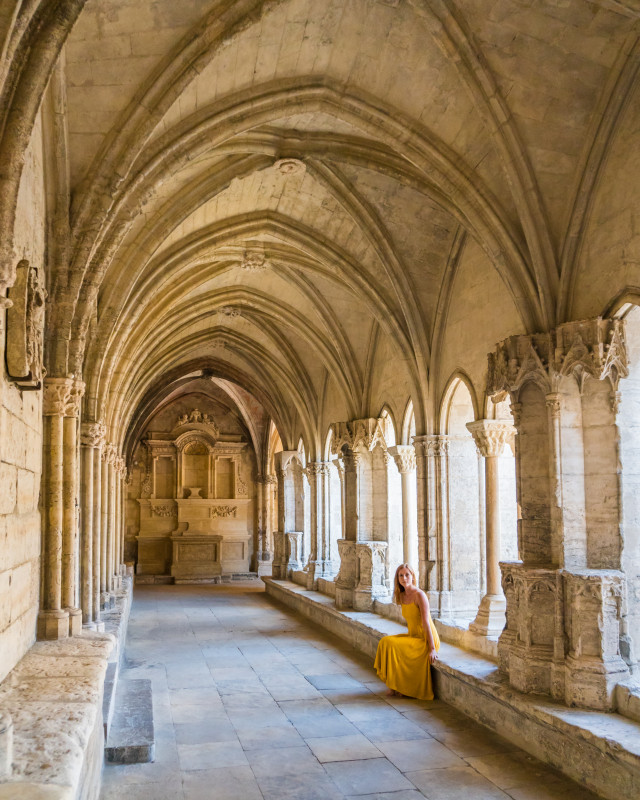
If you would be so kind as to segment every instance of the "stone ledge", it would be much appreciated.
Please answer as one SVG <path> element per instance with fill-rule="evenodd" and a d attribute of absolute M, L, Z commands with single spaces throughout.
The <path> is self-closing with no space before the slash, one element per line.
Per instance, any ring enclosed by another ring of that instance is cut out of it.
<path fill-rule="evenodd" d="M 101 710 L 104 679 L 108 661 L 115 646 L 114 635 L 85 630 L 80 636 L 54 642 L 36 642 L 0 686 L 0 707 L 10 715 L 13 723 L 13 759 L 11 774 L 0 783 L 0 798 L 49 798 L 57 800 L 96 800 L 99 794 L 104 742 Z"/>
<path fill-rule="evenodd" d="M 640 796 L 640 724 L 619 715 L 572 709 L 539 697 L 521 694 L 513 690 L 501 676 L 494 662 L 443 642 L 438 663 L 434 671 L 436 695 L 477 721 L 512 741 L 521 748 L 610 800 Z M 305 590 L 291 582 L 263 578 L 267 594 L 299 612 L 344 639 L 354 647 L 373 659 L 379 639 L 385 635 L 405 632 L 406 628 L 400 624 L 368 612 L 338 611 L 332 599 L 319 593 Z"/>

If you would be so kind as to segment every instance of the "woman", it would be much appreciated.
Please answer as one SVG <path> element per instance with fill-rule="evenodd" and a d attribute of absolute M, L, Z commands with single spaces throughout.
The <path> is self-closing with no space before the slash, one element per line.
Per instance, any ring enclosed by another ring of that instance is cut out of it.
<path fill-rule="evenodd" d="M 415 574 L 409 564 L 401 564 L 395 572 L 393 601 L 401 606 L 403 616 L 408 624 L 409 633 L 383 637 L 379 642 L 374 666 L 380 679 L 384 681 L 389 688 L 388 695 L 404 695 L 423 700 L 434 700 L 432 687 L 430 665 L 437 660 L 440 640 L 430 615 L 428 599 L 425 593 L 417 587 Z"/>

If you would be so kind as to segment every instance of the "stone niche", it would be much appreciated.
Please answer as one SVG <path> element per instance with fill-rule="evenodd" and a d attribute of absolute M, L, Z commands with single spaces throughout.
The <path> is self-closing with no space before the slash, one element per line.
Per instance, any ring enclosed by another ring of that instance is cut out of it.
<path fill-rule="evenodd" d="M 248 572 L 253 551 L 253 517 L 252 482 L 249 478 L 252 468 L 251 454 L 241 433 L 222 433 L 214 417 L 195 409 L 178 415 L 171 430 L 150 430 L 143 441 L 139 459 L 141 477 L 139 485 L 139 529 L 137 535 L 137 574 L 142 581 L 146 576 L 160 581 L 182 583 L 215 582 L 224 574 Z"/>

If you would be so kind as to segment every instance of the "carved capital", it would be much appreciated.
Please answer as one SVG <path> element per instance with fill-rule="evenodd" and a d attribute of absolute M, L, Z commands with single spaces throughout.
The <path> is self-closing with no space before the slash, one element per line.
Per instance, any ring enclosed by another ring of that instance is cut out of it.
<path fill-rule="evenodd" d="M 85 383 L 79 380 L 73 380 L 70 390 L 68 401 L 65 410 L 64 416 L 78 418 L 80 414 L 82 398 L 83 398 L 85 390 Z"/>
<path fill-rule="evenodd" d="M 366 418 L 336 423 L 332 425 L 333 436 L 332 443 L 333 452 L 339 454 L 345 446 L 352 451 L 361 446 L 368 451 L 372 451 L 379 443 L 386 450 L 386 445 L 383 431 L 382 418 Z"/>
<path fill-rule="evenodd" d="M 512 336 L 497 345 L 495 352 L 489 355 L 489 365 L 487 387 L 488 394 L 496 400 L 500 399 L 508 392 L 517 393 L 528 380 L 538 384 L 545 394 L 556 392 L 559 378 L 573 376 L 581 387 L 588 376 L 598 380 L 609 380 L 613 389 L 617 389 L 619 379 L 628 375 L 627 354 L 624 336 L 624 322 L 617 319 L 598 318 L 564 323 L 548 333 Z"/>
<path fill-rule="evenodd" d="M 414 447 L 422 451 L 426 457 L 435 458 L 445 457 L 448 454 L 450 441 L 446 435 L 438 434 L 429 434 L 431 435 L 413 436 Z"/>
<path fill-rule="evenodd" d="M 411 445 L 399 445 L 391 447 L 388 451 L 394 460 L 398 470 L 401 474 L 405 474 L 415 471 L 416 467 L 416 454 L 415 447 Z"/>
<path fill-rule="evenodd" d="M 102 446 L 106 435 L 106 425 L 102 422 L 83 422 L 81 428 L 81 443 L 83 446 L 96 448 Z"/>
<path fill-rule="evenodd" d="M 72 390 L 74 382 L 73 378 L 46 378 L 44 382 L 43 401 L 43 416 L 66 416 L 66 410 L 71 400 Z"/>
<path fill-rule="evenodd" d="M 560 398 L 559 394 L 555 393 L 550 393 L 545 396 L 545 403 L 549 413 L 551 419 L 558 419 L 560 416 L 561 405 Z"/>
<path fill-rule="evenodd" d="M 481 456 L 485 457 L 493 457 L 500 456 L 504 449 L 505 444 L 512 446 L 515 435 L 515 428 L 511 423 L 497 420 L 480 420 L 465 425 L 472 435 L 477 448 Z"/>
<path fill-rule="evenodd" d="M 305 469 L 307 476 L 310 480 L 319 476 L 329 476 L 329 466 L 330 466 L 328 462 L 309 462 Z"/>

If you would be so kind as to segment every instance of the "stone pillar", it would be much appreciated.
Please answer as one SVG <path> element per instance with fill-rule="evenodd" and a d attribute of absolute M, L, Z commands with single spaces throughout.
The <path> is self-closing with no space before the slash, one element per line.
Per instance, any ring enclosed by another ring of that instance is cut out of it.
<path fill-rule="evenodd" d="M 330 550 L 329 533 L 329 510 L 328 506 L 329 498 L 329 464 L 324 462 L 311 462 L 305 468 L 310 490 L 310 549 L 309 558 L 305 568 L 307 575 L 307 589 L 316 589 L 318 577 L 331 576 L 331 563 L 328 559 L 328 554 Z"/>
<path fill-rule="evenodd" d="M 449 533 L 447 515 L 447 459 L 449 447 L 449 440 L 447 436 L 438 434 L 415 436 L 413 440 L 417 455 L 418 489 L 419 549 L 423 554 L 420 565 L 422 580 L 421 586 L 427 594 L 432 615 L 443 617 L 448 616 L 451 612 Z"/>
<path fill-rule="evenodd" d="M 101 608 L 108 606 L 110 601 L 109 585 L 108 532 L 109 481 L 108 468 L 108 463 L 112 456 L 113 449 L 111 445 L 105 441 L 101 455 L 101 468 L 100 472 L 101 478 L 100 495 L 101 499 L 100 508 L 100 551 L 101 555 L 100 576 L 101 602 Z"/>
<path fill-rule="evenodd" d="M 96 613 L 100 609 L 94 605 L 96 592 L 94 584 L 95 576 L 94 551 L 94 513 L 99 514 L 99 498 L 94 498 L 95 480 L 94 470 L 96 459 L 95 454 L 100 445 L 102 430 L 100 425 L 94 422 L 90 423 L 84 422 L 81 429 L 81 473 L 80 516 L 81 528 L 80 532 L 81 546 L 81 603 L 83 624 L 87 627 L 95 629 L 96 625 Z M 98 553 L 96 557 L 99 565 Z"/>
<path fill-rule="evenodd" d="M 107 462 L 107 549 L 107 591 L 112 592 L 117 589 L 116 574 L 116 540 L 117 536 L 116 527 L 117 522 L 116 513 L 116 457 L 115 448 L 112 444 L 110 456 Z"/>
<path fill-rule="evenodd" d="M 69 637 L 69 613 L 62 605 L 62 575 L 64 508 L 64 419 L 67 406 L 70 401 L 74 381 L 69 378 L 46 378 L 44 382 L 43 402 L 44 432 L 42 476 L 42 508 L 43 542 L 41 607 L 38 617 L 37 634 L 39 639 L 59 639 Z"/>
<path fill-rule="evenodd" d="M 69 615 L 69 635 L 76 635 L 82 631 L 82 611 L 79 605 L 77 581 L 77 570 L 79 563 L 78 500 L 78 487 L 77 438 L 81 399 L 84 393 L 84 382 L 73 380 L 69 400 L 66 406 L 63 424 L 63 517 L 62 582 L 62 603 Z"/>
<path fill-rule="evenodd" d="M 93 531 L 92 554 L 92 563 L 93 619 L 98 629 L 103 629 L 104 624 L 101 620 L 103 555 L 102 550 L 102 505 L 101 501 L 102 493 L 103 452 L 106 428 L 103 423 L 97 422 L 95 432 L 95 446 L 93 450 L 93 479 L 92 502 L 93 509 L 92 520 Z"/>
<path fill-rule="evenodd" d="M 376 598 L 388 596 L 389 590 L 386 579 L 386 532 L 378 532 L 379 539 L 374 540 L 370 516 L 373 505 L 373 491 L 371 461 L 371 452 L 379 445 L 386 451 L 381 419 L 367 418 L 333 424 L 332 445 L 335 451 L 341 454 L 344 467 L 344 538 L 338 541 L 340 560 L 340 569 L 335 579 L 336 593 L 336 607 L 341 609 L 354 607 L 358 610 L 370 610 Z M 363 471 L 368 463 L 363 460 L 368 459 L 369 479 L 363 486 Z"/>
<path fill-rule="evenodd" d="M 343 523 L 344 539 L 338 540 L 338 547 L 340 559 L 340 568 L 335 579 L 336 593 L 336 605 L 338 609 L 349 608 L 353 606 L 353 594 L 357 584 L 358 572 L 358 567 L 355 543 L 358 538 L 359 504 L 358 470 L 361 454 L 344 448 L 342 454 L 342 461 L 344 466 L 343 491 Z"/>
<path fill-rule="evenodd" d="M 298 459 L 298 451 L 282 451 L 275 454 L 275 462 L 278 485 L 278 531 L 274 533 L 274 559 L 272 567 L 273 578 L 288 579 L 290 569 L 301 569 L 302 565 L 298 562 L 299 550 L 292 554 L 289 533 L 295 534 L 296 519 L 295 510 L 295 493 L 291 471 L 289 467 L 293 459 Z M 293 541 L 297 544 L 295 535 Z M 291 562 L 294 566 L 290 567 Z"/>
<path fill-rule="evenodd" d="M 419 568 L 418 547 L 418 536 L 416 512 L 416 452 L 413 445 L 399 445 L 389 448 L 388 452 L 394 459 L 397 468 L 401 476 L 402 505 L 403 545 L 403 560 L 411 566 L 417 572 Z"/>
<path fill-rule="evenodd" d="M 511 423 L 498 420 L 480 420 L 466 425 L 474 439 L 480 456 L 484 458 L 485 464 L 486 558 L 486 593 L 482 599 L 476 618 L 469 628 L 482 635 L 493 636 L 500 634 L 504 627 L 505 619 L 506 600 L 501 585 L 500 560 L 500 509 L 499 486 L 499 458 L 503 451 L 505 444 L 509 444 L 515 435 L 515 429 Z"/>
<path fill-rule="evenodd" d="M 622 321 L 597 319 L 566 323 L 546 334 L 512 336 L 499 344 L 489 359 L 488 394 L 499 402 L 508 391 L 517 434 L 515 443 L 518 498 L 521 510 L 519 525 L 519 552 L 523 562 L 502 563 L 502 583 L 506 599 L 506 625 L 499 641 L 500 666 L 514 688 L 522 692 L 547 694 L 571 704 L 601 710 L 614 709 L 614 685 L 628 676 L 629 669 L 621 657 L 620 634 L 626 590 L 625 577 L 620 568 L 620 509 L 610 510 L 619 500 L 615 495 L 594 505 L 593 491 L 613 485 L 615 436 L 603 409 L 612 389 L 615 395 L 619 379 L 628 373 Z M 607 544 L 599 549 L 595 544 L 599 539 Z"/>

